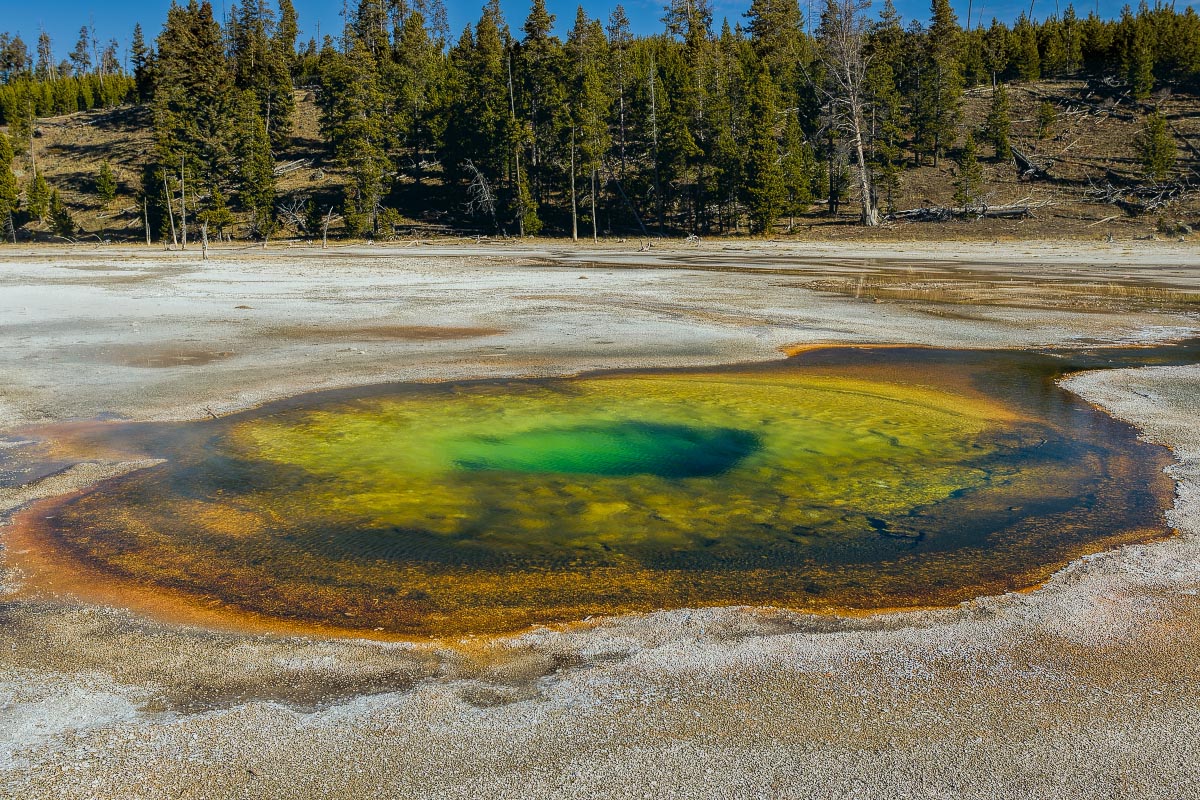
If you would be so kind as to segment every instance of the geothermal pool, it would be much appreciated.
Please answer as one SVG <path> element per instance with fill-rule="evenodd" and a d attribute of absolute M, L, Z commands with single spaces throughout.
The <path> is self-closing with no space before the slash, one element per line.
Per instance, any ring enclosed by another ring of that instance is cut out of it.
<path fill-rule="evenodd" d="M 219 420 L 182 424 L 107 424 L 88 436 L 129 452 L 163 457 L 167 463 L 104 483 L 37 516 L 40 542 L 110 582 L 173 595 L 183 603 L 349 630 L 420 636 L 505 632 L 596 615 L 702 605 L 747 604 L 841 611 L 936 605 L 1033 585 L 1077 555 L 1166 534 L 1162 515 L 1174 488 L 1162 473 L 1167 451 L 1139 441 L 1135 430 L 1089 407 L 1052 383 L 1065 370 L 1178 358 L 1178 349 L 1042 353 L 872 348 L 810 350 L 777 364 L 596 374 L 571 378 L 407 384 L 306 396 Z"/>

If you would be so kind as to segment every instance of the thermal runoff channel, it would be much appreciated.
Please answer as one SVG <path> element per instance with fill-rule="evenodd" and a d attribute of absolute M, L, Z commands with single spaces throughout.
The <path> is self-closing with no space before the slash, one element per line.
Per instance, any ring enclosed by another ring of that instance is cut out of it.
<path fill-rule="evenodd" d="M 142 434 L 168 463 L 104 485 L 58 509 L 45 524 L 54 543 L 113 578 L 280 619 L 420 636 L 498 632 L 601 614 L 709 604 L 765 604 L 807 609 L 867 609 L 945 603 L 1028 585 L 1078 553 L 1163 533 L 1161 511 L 1171 488 L 1160 473 L 1165 453 L 1137 441 L 1134 431 L 1073 399 L 1047 379 L 1057 365 L 1038 355 L 988 356 L 882 349 L 838 352 L 759 367 L 608 374 L 566 379 L 405 385 L 350 394 L 316 396 L 214 422 L 167 426 Z"/>

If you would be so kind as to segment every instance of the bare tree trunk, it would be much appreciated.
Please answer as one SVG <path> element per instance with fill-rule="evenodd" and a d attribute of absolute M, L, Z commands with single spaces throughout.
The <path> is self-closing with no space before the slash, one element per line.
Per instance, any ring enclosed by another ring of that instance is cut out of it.
<path fill-rule="evenodd" d="M 520 143 L 518 138 L 514 143 L 515 178 L 518 218 L 518 234 L 522 239 L 525 235 L 524 225 L 525 217 L 524 196 L 521 189 Z M 510 55 L 507 61 L 509 98 L 510 102 L 510 113 L 512 121 L 516 124 L 515 103 L 515 96 L 512 69 L 512 60 Z"/>
<path fill-rule="evenodd" d="M 654 161 L 654 182 L 659 236 L 664 234 L 664 206 L 660 181 L 656 89 L 656 66 L 653 51 L 651 51 L 650 62 L 650 83 L 649 87 L 650 99 L 650 117 L 652 132 L 652 157 Z"/>
<path fill-rule="evenodd" d="M 173 207 L 173 202 L 169 188 L 168 179 L 165 170 L 163 175 L 164 189 L 164 198 L 166 202 L 170 224 L 173 247 L 178 247 L 178 239 L 175 225 Z"/>
<path fill-rule="evenodd" d="M 592 230 L 593 242 L 598 242 L 597 215 L 597 196 L 596 192 L 597 178 L 597 169 L 594 165 L 591 174 L 591 202 Z"/>
<path fill-rule="evenodd" d="M 187 243 L 187 228 L 186 205 L 186 189 L 183 157 L 181 155 L 180 184 L 181 228 L 182 249 L 186 251 Z"/>
<path fill-rule="evenodd" d="M 144 227 L 147 247 L 151 245 L 151 236 L 148 212 L 148 198 L 143 197 Z"/>
<path fill-rule="evenodd" d="M 879 216 L 875 203 L 868 169 L 865 158 L 863 141 L 860 120 L 856 119 L 855 124 L 855 145 L 861 197 L 861 222 L 864 226 L 873 227 L 879 225 Z"/>
<path fill-rule="evenodd" d="M 207 261 L 208 259 L 208 248 L 209 246 L 207 232 L 208 223 L 204 222 L 201 227 L 202 245 L 202 260 Z"/>
<path fill-rule="evenodd" d="M 327 249 L 327 238 L 329 226 L 332 218 L 333 207 L 330 206 L 324 218 L 322 228 L 322 250 Z"/>
<path fill-rule="evenodd" d="M 821 90 L 826 98 L 833 126 L 849 134 L 855 153 L 861 205 L 861 223 L 866 226 L 877 226 L 879 219 L 866 158 L 864 114 L 867 104 L 864 97 L 868 59 L 865 46 L 869 24 L 864 16 L 869 6 L 868 0 L 828 0 L 818 36 L 822 51 L 822 59 L 827 68 L 826 84 Z M 830 214 L 837 214 L 833 154 L 833 130 L 831 126 L 829 137 Z M 937 146 L 935 142 L 935 164 Z"/>
<path fill-rule="evenodd" d="M 570 182 L 571 204 L 572 228 L 572 241 L 578 241 L 577 195 L 576 190 L 576 177 L 575 140 L 575 129 L 573 125 L 571 129 L 570 162 Z"/>

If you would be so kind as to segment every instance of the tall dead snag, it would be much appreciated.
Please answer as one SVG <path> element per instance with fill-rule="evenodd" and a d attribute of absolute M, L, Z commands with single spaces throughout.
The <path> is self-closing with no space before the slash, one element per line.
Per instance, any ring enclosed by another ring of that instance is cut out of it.
<path fill-rule="evenodd" d="M 463 165 L 464 170 L 471 176 L 471 181 L 467 189 L 468 201 L 466 205 L 468 213 L 483 213 L 488 215 L 492 221 L 494 232 L 499 232 L 499 227 L 496 215 L 496 197 L 484 174 L 478 169 L 471 160 L 466 160 Z"/>
<path fill-rule="evenodd" d="M 821 88 L 832 124 L 847 135 L 855 152 L 862 211 L 861 221 L 866 227 L 879 225 L 879 216 L 865 152 L 867 131 L 866 110 L 869 101 L 865 89 L 868 60 L 865 51 L 869 0 L 827 0 L 818 32 L 821 60 L 825 70 L 825 84 Z"/>
<path fill-rule="evenodd" d="M 180 165 L 180 211 L 181 229 L 182 249 L 187 250 L 187 224 L 186 201 L 186 188 L 184 164 L 183 157 L 181 156 Z"/>
<path fill-rule="evenodd" d="M 333 207 L 330 205 L 322 222 L 322 250 L 327 249 L 328 245 L 328 233 L 329 227 L 333 219 Z"/>
<path fill-rule="evenodd" d="M 164 198 L 169 219 L 173 246 L 178 248 L 178 241 L 174 218 L 173 202 L 166 172 L 163 172 Z"/>

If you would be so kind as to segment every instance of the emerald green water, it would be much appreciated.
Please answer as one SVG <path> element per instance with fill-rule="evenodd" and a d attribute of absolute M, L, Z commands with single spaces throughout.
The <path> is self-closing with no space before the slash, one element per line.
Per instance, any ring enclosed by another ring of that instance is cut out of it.
<path fill-rule="evenodd" d="M 556 380 L 405 385 L 302 398 L 223 420 L 182 425 L 114 426 L 106 436 L 169 462 L 108 484 L 61 507 L 46 523 L 54 542 L 119 579 L 283 618 L 415 634 L 499 631 L 605 613 L 707 604 L 750 603 L 809 608 L 873 608 L 946 602 L 1027 585 L 1081 552 L 1163 533 L 1161 513 L 1172 487 L 1161 474 L 1165 452 L 1137 441 L 1136 433 L 1054 387 L 1052 377 L 1088 356 L 876 349 L 814 352 L 782 364 L 702 370 L 632 372 Z"/>
<path fill-rule="evenodd" d="M 757 437 L 745 431 L 727 428 L 704 428 L 625 420 L 569 427 L 537 428 L 505 436 L 479 435 L 446 443 L 446 453 L 458 468 L 473 471 L 486 471 L 618 476 L 645 474 L 668 478 L 684 478 L 717 475 L 730 469 L 760 446 Z"/>

